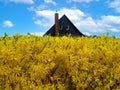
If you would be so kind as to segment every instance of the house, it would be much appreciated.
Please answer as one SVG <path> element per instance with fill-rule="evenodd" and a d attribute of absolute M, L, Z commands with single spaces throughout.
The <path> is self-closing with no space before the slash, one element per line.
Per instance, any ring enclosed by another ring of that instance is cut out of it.
<path fill-rule="evenodd" d="M 66 15 L 63 15 L 59 20 L 59 16 L 58 13 L 55 13 L 55 23 L 44 35 L 44 36 L 48 35 L 55 36 L 63 36 L 67 35 L 76 36 L 83 36 L 85 35 L 81 33 L 74 25 L 68 18 Z"/>

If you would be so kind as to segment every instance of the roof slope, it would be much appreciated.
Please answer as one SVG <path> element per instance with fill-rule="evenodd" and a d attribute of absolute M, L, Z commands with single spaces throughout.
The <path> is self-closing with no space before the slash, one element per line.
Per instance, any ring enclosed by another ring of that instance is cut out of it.
<path fill-rule="evenodd" d="M 64 15 L 59 19 L 59 26 L 60 24 L 59 28 L 60 26 L 59 31 L 59 36 L 69 35 L 70 34 L 72 36 L 83 36 L 85 35 L 81 33 L 73 24 L 67 17 L 68 16 Z M 47 35 L 55 36 L 55 23 L 44 35 L 44 36 Z"/>

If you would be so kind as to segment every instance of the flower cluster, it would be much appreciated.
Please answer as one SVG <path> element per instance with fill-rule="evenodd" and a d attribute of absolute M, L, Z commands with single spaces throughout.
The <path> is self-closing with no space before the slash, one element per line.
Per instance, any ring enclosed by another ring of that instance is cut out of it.
<path fill-rule="evenodd" d="M 89 37 L 91 38 L 85 37 L 49 37 L 51 36 L 42 37 L 31 35 L 21 35 L 17 34 L 11 37 L 7 35 L 4 37 L 0 37 L 0 90 L 110 90 L 114 89 L 116 90 L 120 89 L 120 39 L 114 38 L 116 37 L 103 36 L 103 35 L 96 37 Z"/>

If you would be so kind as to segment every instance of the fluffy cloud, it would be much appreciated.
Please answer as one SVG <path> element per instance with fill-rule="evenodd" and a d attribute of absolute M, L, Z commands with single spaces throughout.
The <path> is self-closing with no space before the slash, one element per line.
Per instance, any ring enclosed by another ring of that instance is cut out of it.
<path fill-rule="evenodd" d="M 120 32 L 120 16 L 101 16 L 101 18 L 96 20 L 94 19 L 90 16 L 89 16 L 80 10 L 78 9 L 73 8 L 69 9 L 67 8 L 63 8 L 58 11 L 60 17 L 64 14 L 70 19 L 81 32 Z M 36 19 L 34 20 L 35 24 L 37 24 L 44 27 L 51 27 L 54 23 L 54 15 L 55 11 L 51 10 L 38 10 L 40 11 L 36 11 Z"/>
<path fill-rule="evenodd" d="M 30 4 L 34 4 L 34 1 L 32 0 L 7 0 L 7 2 L 8 2 L 21 3 Z M 5 2 L 6 2 L 6 1 L 5 0 Z"/>
<path fill-rule="evenodd" d="M 55 12 L 51 10 L 40 10 L 35 12 L 37 17 L 35 20 L 35 24 L 42 26 L 48 26 L 52 24 L 53 24 L 54 18 L 54 14 Z M 39 20 L 39 18 L 40 18 L 40 19 Z"/>
<path fill-rule="evenodd" d="M 115 9 L 116 11 L 120 13 L 120 0 L 115 0 L 111 2 L 109 2 L 109 5 L 110 7 Z"/>
<path fill-rule="evenodd" d="M 78 21 L 82 19 L 82 18 L 86 16 L 85 13 L 78 9 L 72 8 L 74 9 L 62 8 L 61 7 L 60 11 L 57 12 L 61 14 L 60 15 L 61 17 L 64 13 L 65 14 L 73 21 Z M 73 12 L 74 12 L 74 13 L 73 14 Z M 79 17 L 79 18 L 78 19 L 78 17 Z"/>
<path fill-rule="evenodd" d="M 3 22 L 3 27 L 10 28 L 14 26 L 14 25 L 11 21 L 7 20 Z"/>
<path fill-rule="evenodd" d="M 55 5 L 56 5 L 56 2 L 52 0 L 44 0 L 45 3 L 49 3 Z"/>
<path fill-rule="evenodd" d="M 101 20 L 98 21 L 98 26 L 102 28 L 103 25 L 103 29 L 109 31 L 116 32 L 120 32 L 120 16 L 103 16 L 102 15 Z"/>
<path fill-rule="evenodd" d="M 91 32 L 120 32 L 120 16 L 100 16 L 102 17 L 98 20 L 95 20 L 90 17 L 88 17 L 79 22 L 78 21 L 76 25 L 82 30 L 85 30 Z"/>
<path fill-rule="evenodd" d="M 40 17 L 42 18 L 40 19 L 37 18 L 35 21 L 35 23 L 40 25 L 47 26 L 51 26 L 54 22 L 54 17 L 55 11 L 51 10 L 40 10 L 35 12 L 37 17 Z M 86 15 L 81 11 L 78 9 L 71 9 L 63 8 L 59 10 L 58 13 L 59 13 L 59 17 L 60 17 L 64 14 L 66 14 L 71 20 L 75 22 L 79 20 Z"/>

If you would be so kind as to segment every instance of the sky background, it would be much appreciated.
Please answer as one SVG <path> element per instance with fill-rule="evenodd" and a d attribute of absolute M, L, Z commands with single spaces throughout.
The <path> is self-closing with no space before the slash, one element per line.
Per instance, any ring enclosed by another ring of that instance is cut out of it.
<path fill-rule="evenodd" d="M 60 18 L 65 14 L 80 31 L 85 34 L 90 35 L 96 35 L 108 33 L 111 35 L 115 35 L 116 37 L 120 37 L 120 0 L 0 0 L 0 35 L 4 35 L 5 32 L 9 34 L 10 35 L 14 35 L 15 33 L 24 34 L 30 33 L 38 35 L 43 35 L 54 23 L 54 15 L 56 11 L 59 13 L 59 18 Z"/>

